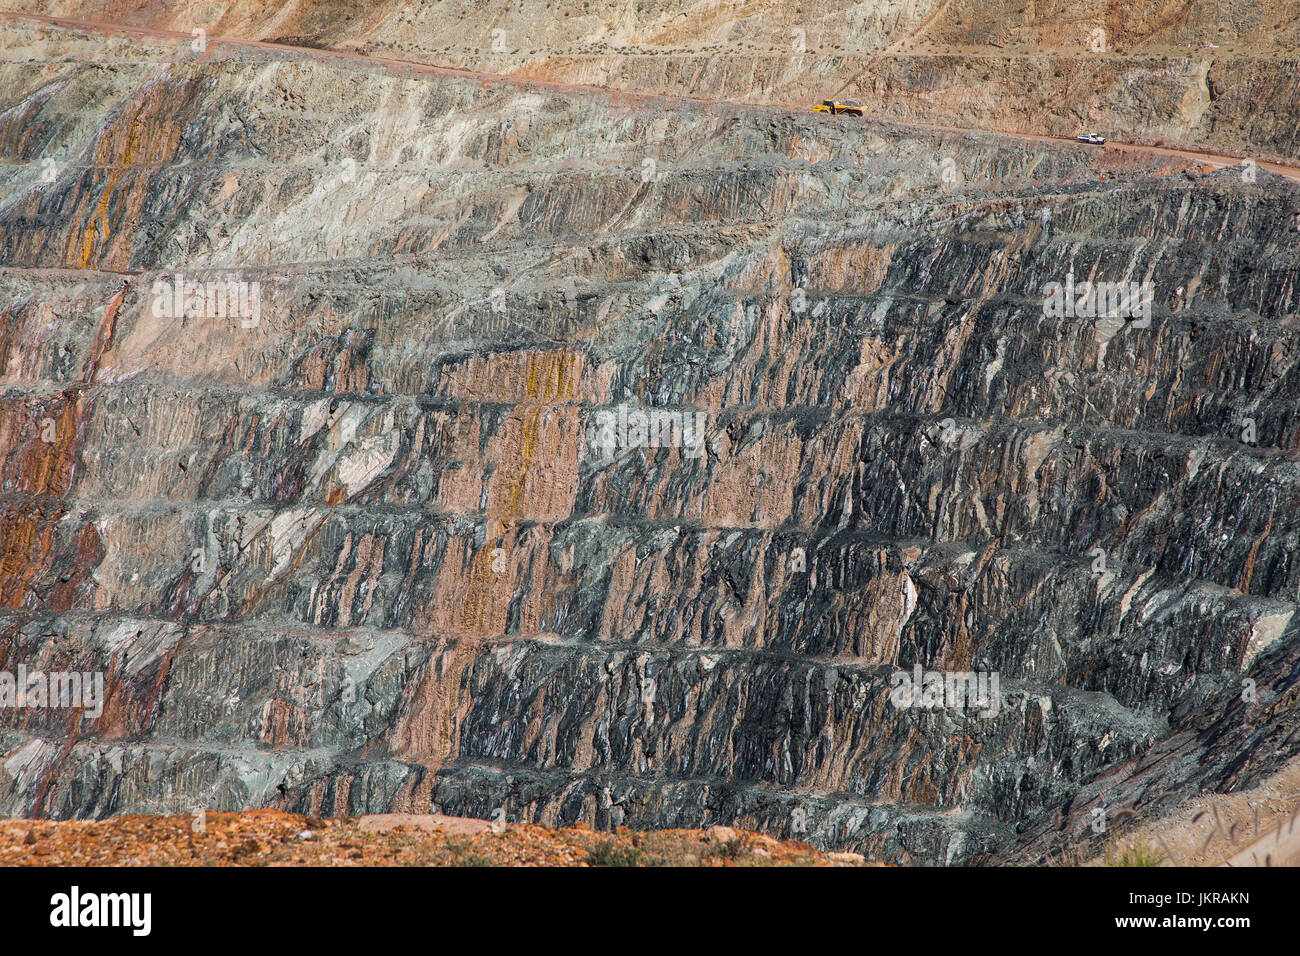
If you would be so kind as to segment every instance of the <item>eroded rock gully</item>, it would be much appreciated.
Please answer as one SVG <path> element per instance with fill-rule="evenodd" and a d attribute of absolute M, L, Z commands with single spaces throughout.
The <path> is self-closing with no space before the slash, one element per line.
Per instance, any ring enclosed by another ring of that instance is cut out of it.
<path fill-rule="evenodd" d="M 1295 757 L 1300 417 L 1295 187 L 1261 171 L 1255 182 L 1152 158 L 790 114 L 415 74 L 318 57 L 216 46 L 199 55 L 166 42 L 10 23 L 0 69 L 0 504 L 0 669 L 103 671 L 108 695 L 98 721 L 75 709 L 11 709 L 0 714 L 0 812 L 58 818 L 261 806 L 315 814 L 431 811 L 542 822 L 677 828 L 732 823 L 898 862 L 962 863 L 1035 858 L 1096 841 L 1087 814 L 1102 801 L 1153 820 L 1193 794 L 1251 788 Z M 1044 316 L 1041 289 L 1068 274 L 1154 282 L 1152 325 Z M 914 666 L 1000 673 L 998 716 L 892 707 L 889 675 Z M 597 447 L 597 414 L 620 407 L 705 413 L 705 449 Z M 258 283 L 259 315 L 168 315 L 159 290 L 177 279 Z"/>

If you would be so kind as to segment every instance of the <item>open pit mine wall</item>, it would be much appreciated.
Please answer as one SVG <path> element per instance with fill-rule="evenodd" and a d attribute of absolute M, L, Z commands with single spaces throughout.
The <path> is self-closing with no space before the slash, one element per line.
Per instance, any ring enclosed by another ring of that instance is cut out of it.
<path fill-rule="evenodd" d="M 0 72 L 0 669 L 103 671 L 103 710 L 26 708 L 0 712 L 0 813 L 60 818 L 270 806 L 319 813 L 441 811 L 513 820 L 653 827 L 734 823 L 901 862 L 958 863 L 1094 840 L 1085 814 L 1102 780 L 1126 781 L 1131 806 L 1149 818 L 1197 791 L 1250 787 L 1294 756 L 1300 447 L 1296 190 L 1270 176 L 1200 175 L 1087 150 L 818 121 L 814 116 L 534 89 L 228 49 L 197 56 L 167 44 L 33 31 Z M 1074 276 L 1154 283 L 1151 324 L 1044 314 L 1042 289 Z M 914 667 L 999 674 L 997 713 L 894 707 L 890 675 Z M 703 442 L 655 448 L 600 437 L 621 408 L 703 416 Z M 183 282 L 242 283 L 257 313 L 168 308 L 178 273 Z"/>
<path fill-rule="evenodd" d="M 568 0 L 525 0 L 508 4 L 453 0 L 418 4 L 394 0 L 355 5 L 322 0 L 277 5 L 258 0 L 141 5 L 120 0 L 59 0 L 11 0 L 9 9 L 174 31 L 344 50 L 473 70 L 625 90 L 806 108 L 830 96 L 859 101 L 870 115 L 912 122 L 1064 137 L 1095 130 L 1118 142 L 1169 144 L 1266 160 L 1300 161 L 1300 25 L 1293 0 L 1126 0 L 1122 3 L 1076 0 L 1029 3 L 1018 0 L 831 0 L 814 5 L 768 0 L 720 4 L 711 0 L 657 0 L 653 3 L 579 3 Z"/>

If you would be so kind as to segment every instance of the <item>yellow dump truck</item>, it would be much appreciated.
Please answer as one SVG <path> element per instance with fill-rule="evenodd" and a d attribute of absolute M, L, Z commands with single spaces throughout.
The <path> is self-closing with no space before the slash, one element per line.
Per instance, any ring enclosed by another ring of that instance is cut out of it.
<path fill-rule="evenodd" d="M 851 115 L 862 116 L 863 112 L 859 104 L 852 102 L 839 102 L 831 100 L 826 100 L 814 107 L 814 111 L 832 114 L 847 114 Z"/>

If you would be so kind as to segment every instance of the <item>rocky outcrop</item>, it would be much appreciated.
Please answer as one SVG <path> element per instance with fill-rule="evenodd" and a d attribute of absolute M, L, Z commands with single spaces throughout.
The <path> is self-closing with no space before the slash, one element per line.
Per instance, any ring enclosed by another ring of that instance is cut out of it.
<path fill-rule="evenodd" d="M 220 44 L 201 50 L 138 37 L 113 40 L 114 68 L 94 32 L 10 24 L 0 107 L 0 386 L 4 562 L 0 567 L 0 670 L 103 672 L 103 710 L 34 708 L 0 711 L 0 811 L 58 818 L 264 806 L 312 814 L 438 812 L 559 825 L 742 826 L 899 862 L 953 863 L 1046 856 L 1060 840 L 1094 840 L 1087 816 L 1102 788 L 1149 817 L 1204 787 L 1230 789 L 1274 772 L 1295 755 L 1289 702 L 1297 588 L 1297 280 L 1296 189 L 1265 172 L 1203 174 L 1177 160 L 657 98 L 595 93 Z M 894 674 L 922 670 L 997 673 L 1001 685 L 992 712 L 896 706 Z M 1153 283 L 1149 322 L 1048 313 L 1043 288 L 1075 279 Z"/>
<path fill-rule="evenodd" d="M 11 9 L 171 30 L 355 51 L 465 69 L 624 90 L 776 105 L 802 110 L 830 96 L 858 100 L 870 115 L 920 123 L 1066 137 L 1093 130 L 1121 142 L 1173 145 L 1263 160 L 1300 161 L 1300 137 L 1294 120 L 1300 107 L 1300 23 L 1287 0 L 1127 0 L 1123 4 L 1070 0 L 1035 5 L 1013 0 L 828 0 L 815 7 L 765 0 L 726 3 L 671 0 L 643 5 L 578 4 L 559 0 L 523 0 L 509 5 L 450 0 L 414 8 L 402 0 L 368 3 L 363 11 L 321 0 L 275 5 L 260 1 L 144 5 L 113 0 L 65 0 L 52 12 L 48 0 L 11 0 Z"/>

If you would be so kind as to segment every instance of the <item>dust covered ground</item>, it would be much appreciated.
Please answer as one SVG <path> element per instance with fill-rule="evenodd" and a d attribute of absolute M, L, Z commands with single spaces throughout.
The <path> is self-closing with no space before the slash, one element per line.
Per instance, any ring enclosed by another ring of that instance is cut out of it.
<path fill-rule="evenodd" d="M 262 810 L 239 813 L 209 813 L 199 816 L 122 816 L 100 821 L 0 821 L 0 866 L 724 866 L 851 866 L 865 863 L 857 853 L 821 853 L 806 844 L 723 827 L 698 830 L 633 831 L 621 828 L 610 834 L 585 828 L 555 829 L 532 825 L 501 825 L 466 818 L 398 815 L 325 819 Z"/>

